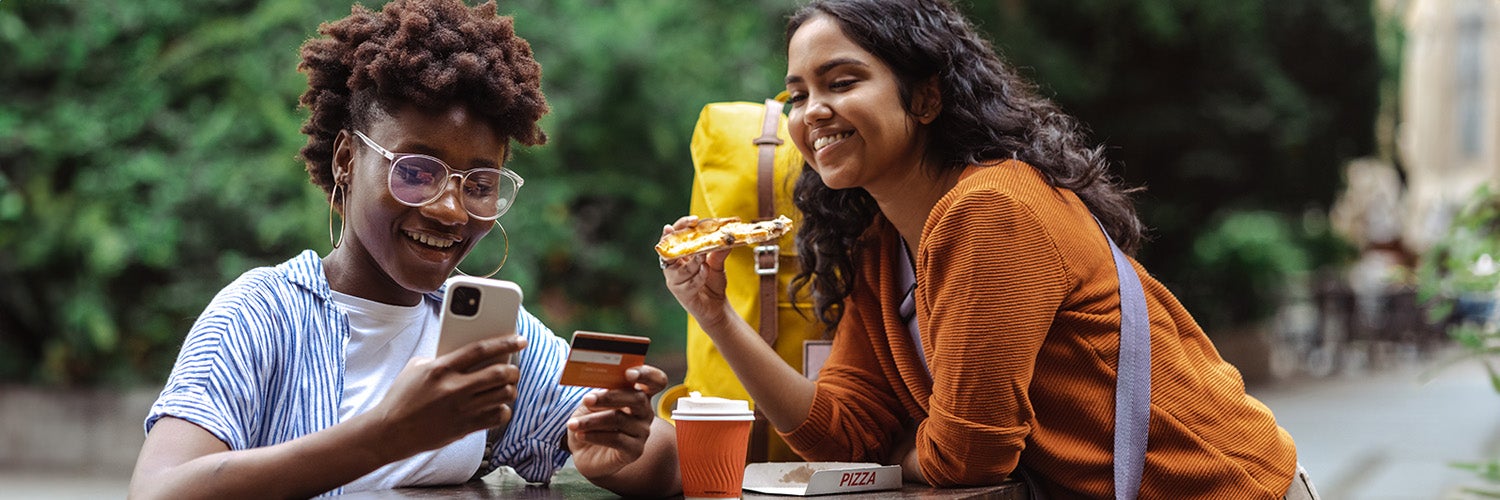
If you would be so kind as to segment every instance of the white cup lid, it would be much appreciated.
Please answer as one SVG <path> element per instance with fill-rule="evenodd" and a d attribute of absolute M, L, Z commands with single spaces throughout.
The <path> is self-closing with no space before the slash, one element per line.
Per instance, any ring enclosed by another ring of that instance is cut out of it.
<path fill-rule="evenodd" d="M 752 419 L 754 414 L 750 409 L 748 401 L 702 396 L 698 391 L 692 391 L 688 397 L 679 398 L 676 403 L 676 407 L 673 413 L 673 418 L 729 420 Z"/>

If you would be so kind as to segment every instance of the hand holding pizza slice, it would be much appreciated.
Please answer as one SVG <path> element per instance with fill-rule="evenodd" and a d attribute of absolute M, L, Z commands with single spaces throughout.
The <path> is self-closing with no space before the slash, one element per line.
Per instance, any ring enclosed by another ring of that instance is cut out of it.
<path fill-rule="evenodd" d="M 755 222 L 742 222 L 736 217 L 699 219 L 693 226 L 664 235 L 655 247 L 656 251 L 665 262 L 687 256 L 705 252 L 773 241 L 787 233 L 792 228 L 792 221 L 783 215 L 771 220 Z"/>

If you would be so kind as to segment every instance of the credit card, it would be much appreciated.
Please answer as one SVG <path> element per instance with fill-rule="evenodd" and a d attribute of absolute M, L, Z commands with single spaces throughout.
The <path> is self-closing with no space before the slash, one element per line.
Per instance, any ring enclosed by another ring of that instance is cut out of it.
<path fill-rule="evenodd" d="M 647 337 L 584 331 L 575 331 L 571 342 L 570 351 L 560 381 L 562 385 L 594 387 L 608 389 L 629 389 L 633 385 L 625 379 L 625 371 L 629 368 L 643 365 L 651 340 Z"/>

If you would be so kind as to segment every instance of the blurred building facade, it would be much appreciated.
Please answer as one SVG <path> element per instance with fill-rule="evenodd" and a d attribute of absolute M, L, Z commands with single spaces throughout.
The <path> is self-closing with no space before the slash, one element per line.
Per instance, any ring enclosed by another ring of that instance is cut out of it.
<path fill-rule="evenodd" d="M 1447 336 L 1440 325 L 1433 325 L 1417 292 L 1417 266 L 1448 232 L 1455 217 L 1487 182 L 1495 193 L 1500 186 L 1500 0 L 1373 0 L 1378 17 L 1387 20 L 1381 38 L 1387 45 L 1386 64 L 1401 71 L 1388 77 L 1377 134 L 1383 147 L 1377 157 L 1357 159 L 1344 166 L 1345 187 L 1328 213 L 1333 229 L 1359 250 L 1358 258 L 1339 274 L 1322 277 L 1312 292 L 1317 327 L 1313 336 L 1326 352 L 1353 350 L 1371 352 L 1384 346 L 1434 346 Z"/>
<path fill-rule="evenodd" d="M 1381 2 L 1383 8 L 1395 9 L 1402 17 L 1405 30 L 1400 79 L 1400 120 L 1397 130 L 1397 154 L 1406 175 L 1402 239 L 1409 250 L 1420 254 L 1440 236 L 1461 204 L 1485 181 L 1500 186 L 1500 0 L 1410 0 Z"/>

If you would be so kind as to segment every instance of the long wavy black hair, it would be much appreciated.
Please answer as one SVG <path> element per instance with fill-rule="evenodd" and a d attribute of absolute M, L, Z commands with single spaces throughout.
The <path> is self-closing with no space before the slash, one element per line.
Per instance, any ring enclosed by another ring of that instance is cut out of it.
<path fill-rule="evenodd" d="M 788 20 L 786 40 L 810 19 L 827 15 L 855 43 L 890 67 L 897 77 L 900 96 L 913 117 L 912 91 L 918 83 L 936 76 L 941 96 L 941 112 L 929 126 L 925 165 L 943 171 L 1011 159 L 1020 160 L 1038 169 L 1051 185 L 1073 190 L 1107 229 L 1109 234 L 1126 253 L 1134 253 L 1143 238 L 1143 228 L 1127 190 L 1111 172 L 1101 147 L 1087 144 L 1085 128 L 1051 101 L 1039 95 L 1034 85 L 1019 76 L 953 5 L 943 0 L 817 0 L 801 8 Z M 880 211 L 871 196 L 861 188 L 830 190 L 806 163 L 794 189 L 794 204 L 805 216 L 796 238 L 802 268 L 791 283 L 793 294 L 811 286 L 815 316 L 832 332 L 843 315 L 843 300 L 852 292 L 861 237 Z"/>

